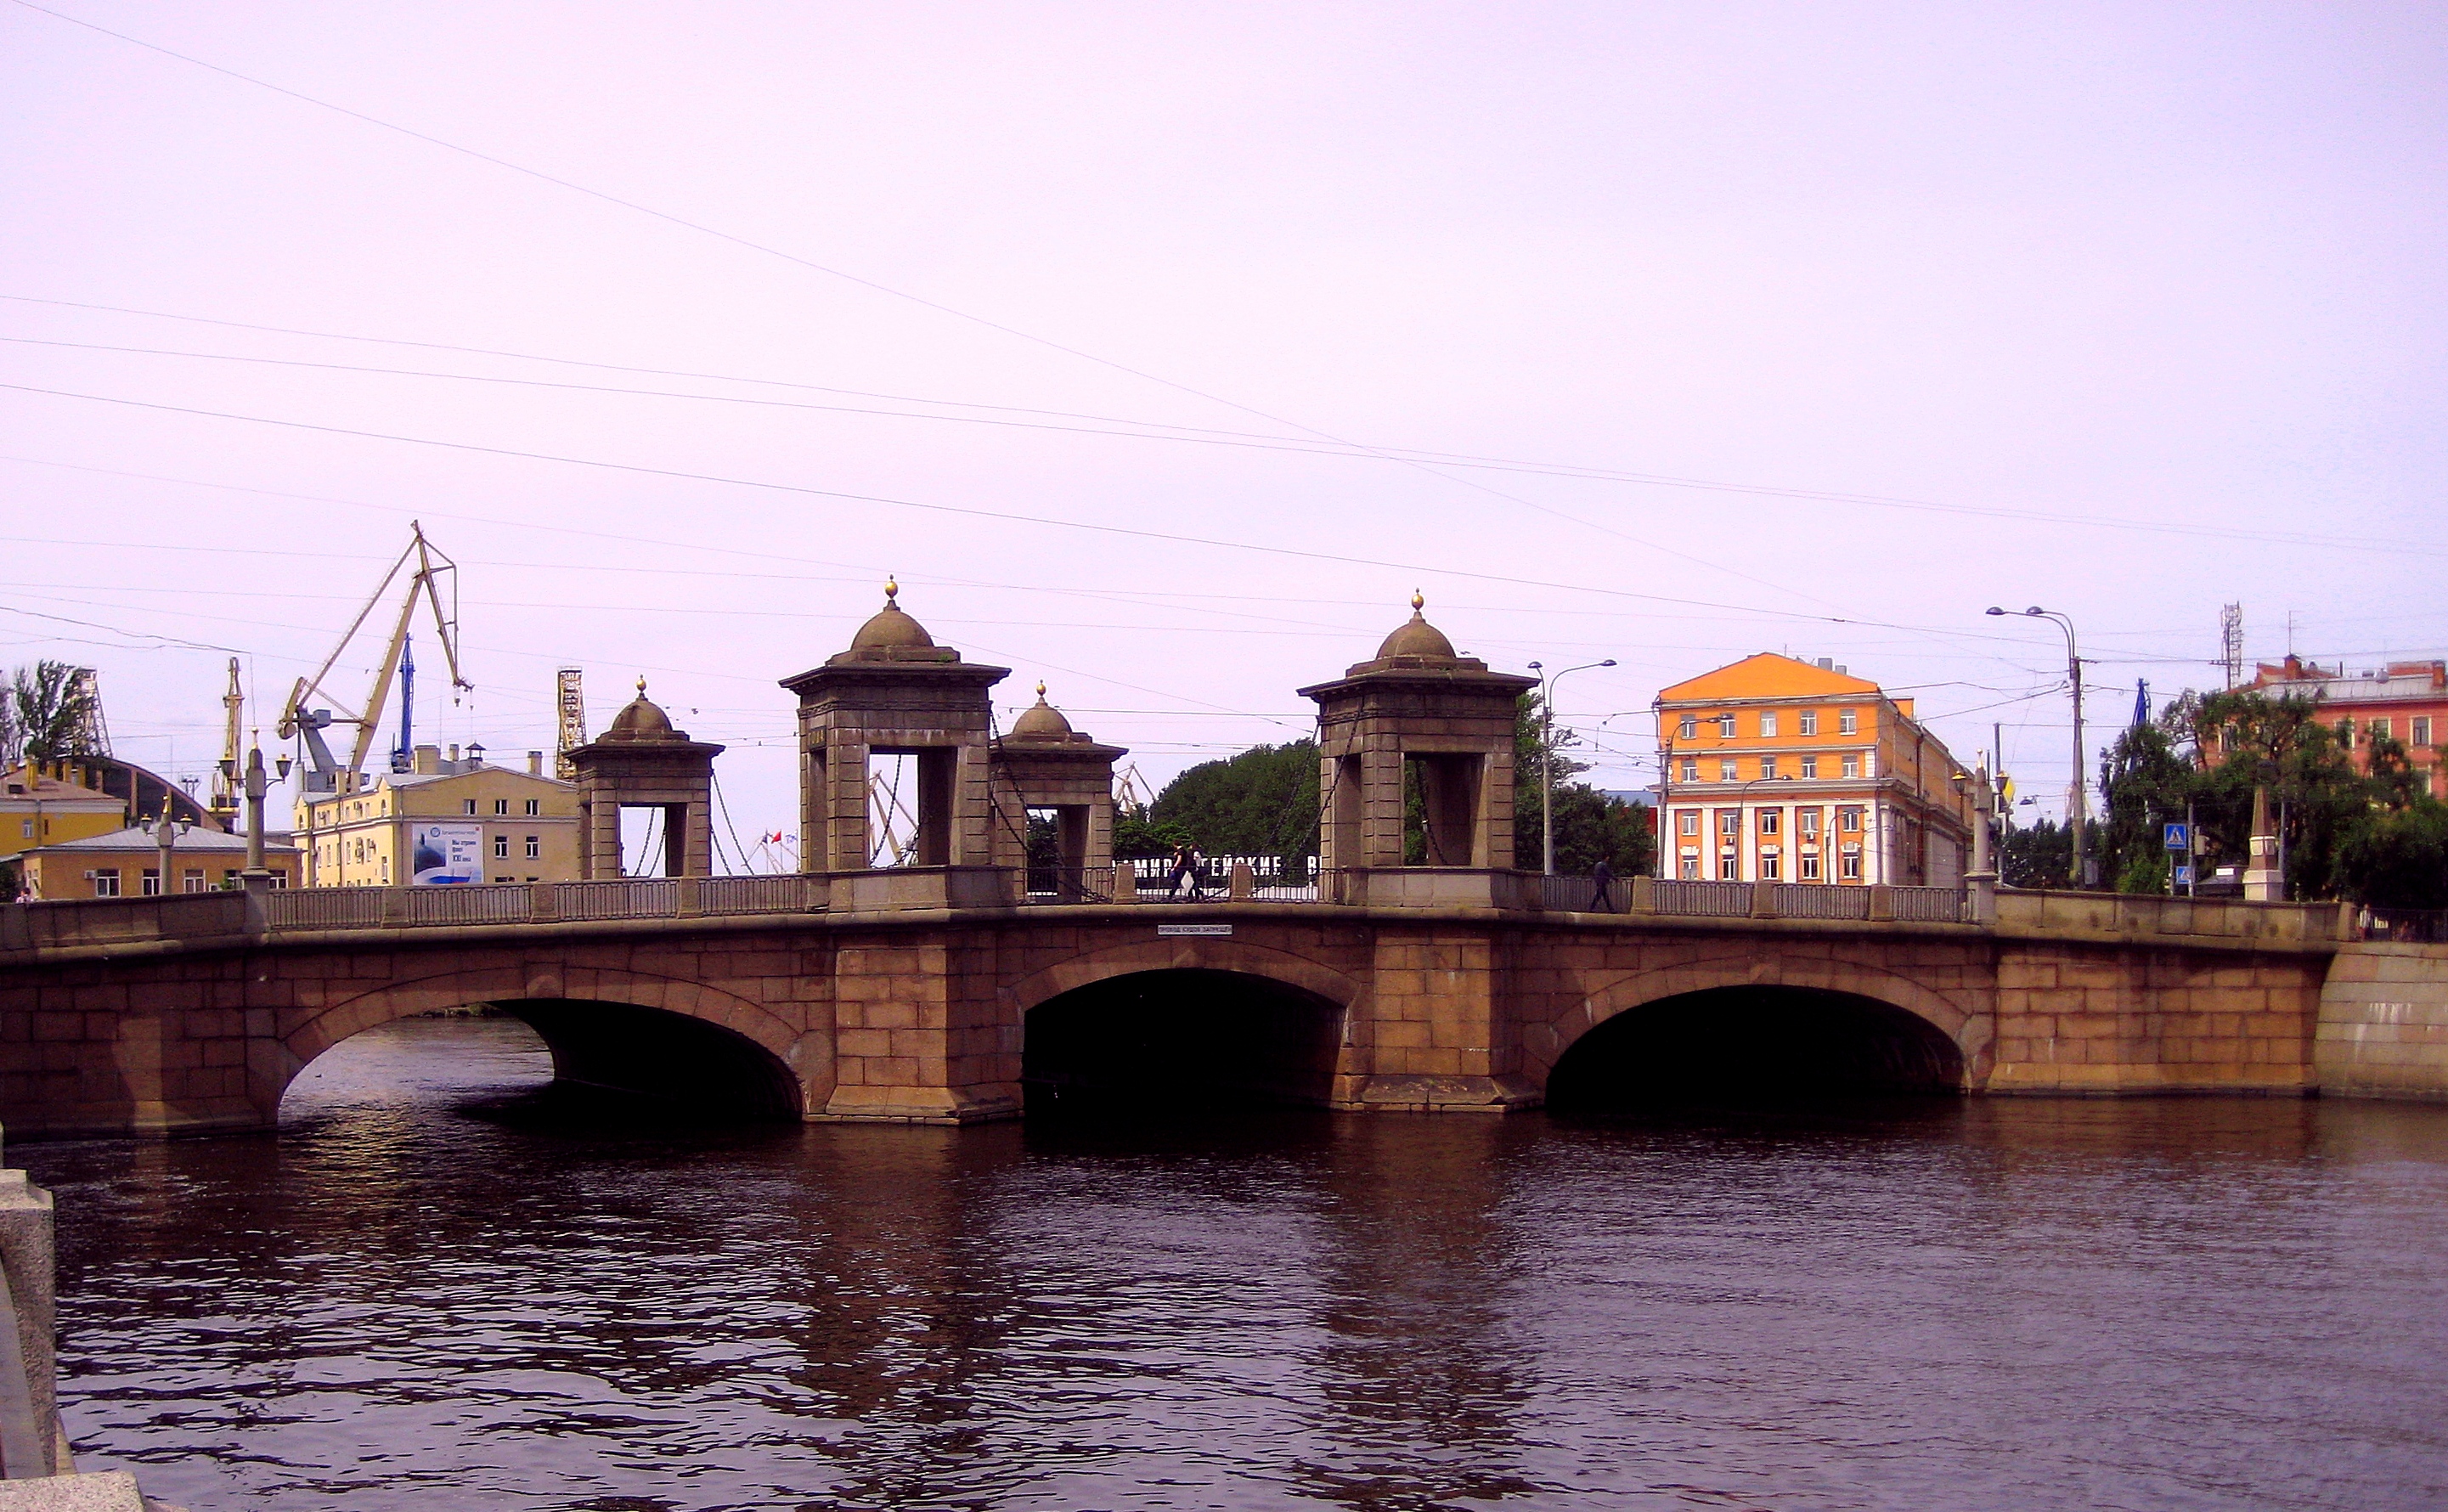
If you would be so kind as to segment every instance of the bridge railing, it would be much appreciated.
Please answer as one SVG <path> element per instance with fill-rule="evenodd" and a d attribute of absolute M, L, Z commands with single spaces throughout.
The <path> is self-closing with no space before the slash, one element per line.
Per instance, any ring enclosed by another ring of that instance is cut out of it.
<path fill-rule="evenodd" d="M 778 875 L 709 877 L 698 880 L 698 910 L 707 915 L 807 911 L 824 907 L 829 878 L 822 875 L 786 874 Z"/>
<path fill-rule="evenodd" d="M 551 890 L 555 914 L 561 919 L 578 921 L 677 917 L 679 904 L 679 878 L 626 878 L 554 884 Z"/>
<path fill-rule="evenodd" d="M 1732 917 L 1749 915 L 1752 909 L 1752 884 L 1743 882 L 1657 880 L 1651 890 L 1652 909 L 1659 914 Z"/>
<path fill-rule="evenodd" d="M 1869 887 L 1802 883 L 1765 883 L 1773 914 L 1780 917 L 1855 921 L 1866 921 L 1872 917 L 1873 890 Z"/>

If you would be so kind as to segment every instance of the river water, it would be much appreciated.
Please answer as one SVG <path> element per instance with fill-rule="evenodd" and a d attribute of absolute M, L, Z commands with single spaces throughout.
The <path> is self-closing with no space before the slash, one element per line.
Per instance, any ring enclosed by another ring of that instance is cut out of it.
<path fill-rule="evenodd" d="M 277 1135 L 12 1147 L 61 1203 L 63 1400 L 83 1465 L 136 1468 L 154 1496 L 220 1509 L 1251 1508 L 2219 1509 L 2448 1506 L 2448 1107 L 2252 1100 L 1901 1102 L 1598 1121 L 1162 1110 L 964 1130 L 692 1124 L 549 1088 L 542 1047 L 511 1021 L 428 1019 L 359 1035 L 300 1078 Z"/>

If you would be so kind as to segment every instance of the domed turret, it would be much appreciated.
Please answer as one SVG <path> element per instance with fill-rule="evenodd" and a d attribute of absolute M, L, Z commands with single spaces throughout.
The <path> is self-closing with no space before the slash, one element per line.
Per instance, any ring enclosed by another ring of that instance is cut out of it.
<path fill-rule="evenodd" d="M 1037 685 L 1037 702 L 1015 720 L 1010 735 L 1012 738 L 1031 740 L 1068 740 L 1074 737 L 1074 731 L 1065 717 L 1046 701 L 1046 685 L 1041 680 Z"/>
<path fill-rule="evenodd" d="M 637 682 L 638 696 L 615 716 L 602 739 L 614 741 L 687 740 L 685 734 L 676 730 L 665 711 L 645 698 L 646 679 L 641 676 Z"/>
<path fill-rule="evenodd" d="M 853 638 L 851 651 L 861 652 L 932 649 L 934 644 L 928 630 L 897 605 L 898 581 L 889 579 L 886 585 L 887 603 L 881 610 L 865 622 Z"/>
<path fill-rule="evenodd" d="M 1411 600 L 1413 613 L 1408 621 L 1389 635 L 1381 645 L 1376 660 L 1381 661 L 1398 658 L 1452 661 L 1459 659 L 1449 638 L 1424 619 L 1425 597 L 1416 590 Z"/>

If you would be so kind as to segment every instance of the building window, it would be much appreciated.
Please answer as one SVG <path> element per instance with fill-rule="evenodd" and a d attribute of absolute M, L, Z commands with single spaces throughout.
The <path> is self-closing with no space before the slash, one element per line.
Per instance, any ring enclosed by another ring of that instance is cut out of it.
<path fill-rule="evenodd" d="M 1686 714 L 1680 717 L 1677 728 L 1677 737 L 1686 740 L 1696 738 L 1697 718 L 1693 715 Z"/>
<path fill-rule="evenodd" d="M 1678 866 L 1678 878 L 1682 880 L 1699 880 L 1700 862 L 1697 856 L 1685 856 L 1680 858 Z"/>
<path fill-rule="evenodd" d="M 1723 738 L 1733 738 L 1736 735 L 1736 716 L 1730 712 L 1716 717 L 1719 729 L 1719 736 Z"/>
<path fill-rule="evenodd" d="M 1820 833 L 1821 811 L 1815 808 L 1797 811 L 1798 833 L 1806 840 L 1815 839 Z"/>
<path fill-rule="evenodd" d="M 1686 758 L 1681 762 L 1680 780 L 1687 782 L 1700 781 L 1698 758 Z"/>
<path fill-rule="evenodd" d="M 1839 830 L 1846 833 L 1860 833 L 1863 828 L 1863 810 L 1859 806 L 1839 808 Z"/>
<path fill-rule="evenodd" d="M 498 875 L 493 878 L 494 883 L 501 884 L 514 883 L 517 879 L 512 875 Z"/>
<path fill-rule="evenodd" d="M 2429 747 L 2432 743 L 2432 722 L 2430 717 L 2416 717 L 2411 719 L 2411 734 L 2410 744 L 2416 747 Z"/>
<path fill-rule="evenodd" d="M 506 834 L 498 834 L 493 837 L 493 855 L 497 858 L 507 859 L 509 854 L 509 837 Z"/>
<path fill-rule="evenodd" d="M 1757 816 L 1758 833 L 1763 836 L 1776 836 L 1781 831 L 1781 810 L 1774 809 L 1759 810 Z"/>
<path fill-rule="evenodd" d="M 1858 734 L 1858 711 L 1850 709 L 1840 710 L 1838 731 L 1839 735 L 1849 736 Z"/>
<path fill-rule="evenodd" d="M 541 859 L 540 842 L 540 835 L 527 835 L 525 839 L 525 853 L 526 859 Z"/>
<path fill-rule="evenodd" d="M 1804 854 L 1799 859 L 1799 878 L 1805 881 L 1817 881 L 1822 879 L 1821 859 L 1817 854 Z"/>
<path fill-rule="evenodd" d="M 386 853 L 380 859 L 382 885 L 387 886 L 391 884 L 391 857 Z"/>
<path fill-rule="evenodd" d="M 1760 780 L 1775 780 L 1778 776 L 1778 758 L 1773 756 L 1765 756 L 1760 758 Z"/>
<path fill-rule="evenodd" d="M 2376 738 L 2386 738 L 2391 737 L 2393 733 L 2392 719 L 2385 718 L 2379 718 L 2369 721 L 2369 734 Z"/>
<path fill-rule="evenodd" d="M 540 800 L 535 798 L 529 798 L 525 801 L 525 813 L 526 816 L 538 816 L 540 813 Z"/>
<path fill-rule="evenodd" d="M 472 798 L 463 800 L 465 814 L 473 815 L 478 813 L 477 800 Z"/>
<path fill-rule="evenodd" d="M 285 869 L 270 869 L 269 889 L 276 890 L 287 890 L 288 885 L 288 874 Z"/>
<path fill-rule="evenodd" d="M 1738 780 L 1738 765 L 1736 760 L 1732 758 L 1722 759 L 1719 765 L 1719 781 L 1733 782 Z"/>
<path fill-rule="evenodd" d="M 121 874 L 117 869 L 103 869 L 88 873 L 93 885 L 93 895 L 98 898 L 121 896 Z"/>
<path fill-rule="evenodd" d="M 1781 879 L 1781 857 L 1772 852 L 1762 855 L 1759 861 L 1759 875 L 1762 880 L 1776 881 Z"/>
<path fill-rule="evenodd" d="M 1848 753 L 1842 756 L 1842 775 L 1846 778 L 1860 778 L 1864 773 L 1861 755 Z"/>
<path fill-rule="evenodd" d="M 1773 711 L 1764 711 L 1759 715 L 1760 734 L 1762 737 L 1775 737 L 1778 734 L 1778 715 Z"/>
<path fill-rule="evenodd" d="M 1801 777 L 1813 780 L 1819 776 L 1818 765 L 1819 757 L 1814 755 L 1807 755 L 1801 757 Z"/>
<path fill-rule="evenodd" d="M 1807 737 L 1817 736 L 1819 718 L 1817 711 L 1803 711 L 1798 716 L 1798 734 Z"/>
<path fill-rule="evenodd" d="M 1678 834 L 1685 836 L 1696 837 L 1699 833 L 1699 811 L 1679 811 L 1678 817 Z"/>
<path fill-rule="evenodd" d="M 493 813 L 497 815 L 507 815 L 509 811 L 507 798 L 496 798 L 493 804 Z"/>
<path fill-rule="evenodd" d="M 161 872 L 156 869 L 144 869 L 141 874 L 141 894 L 146 896 L 158 896 L 163 891 Z"/>
<path fill-rule="evenodd" d="M 35 821 L 31 818 L 21 819 L 21 837 L 28 838 L 35 837 Z"/>
<path fill-rule="evenodd" d="M 1858 851 L 1849 851 L 1840 855 L 1840 874 L 1843 879 L 1856 881 L 1862 878 L 1862 856 Z"/>
<path fill-rule="evenodd" d="M 201 893 L 206 890 L 206 873 L 202 868 L 189 868 L 182 871 L 181 879 L 182 891 L 189 893 Z"/>
<path fill-rule="evenodd" d="M 1720 855 L 1718 867 L 1718 879 L 1725 881 L 1739 881 L 1739 861 L 1737 856 L 1731 853 Z"/>
<path fill-rule="evenodd" d="M 2342 718 L 2337 722 L 2336 732 L 2342 746 L 2348 750 L 2352 750 L 2354 746 L 2354 728 L 2352 718 Z"/>
<path fill-rule="evenodd" d="M 1718 832 L 1725 840 L 1731 841 L 1740 834 L 1740 810 L 1724 810 L 1718 812 Z"/>

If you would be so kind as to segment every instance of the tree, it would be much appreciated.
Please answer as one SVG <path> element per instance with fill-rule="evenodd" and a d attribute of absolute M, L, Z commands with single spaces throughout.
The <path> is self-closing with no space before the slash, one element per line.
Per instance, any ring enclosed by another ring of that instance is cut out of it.
<path fill-rule="evenodd" d="M 80 676 L 82 669 L 45 659 L 30 667 L 17 667 L 0 699 L 6 704 L 6 718 L 0 718 L 0 757 L 9 760 L 54 761 L 71 757 L 105 755 L 93 746 L 90 735 L 100 721 L 90 682 Z"/>
<path fill-rule="evenodd" d="M 2165 893 L 2170 880 L 2170 853 L 2165 850 L 2163 825 L 2184 819 L 2200 781 L 2196 766 L 2180 755 L 2168 730 L 2150 724 L 2129 727 L 2102 760 L 2100 774 L 2104 811 L 2090 838 L 2103 875 L 2112 878 L 2118 892 Z"/>
<path fill-rule="evenodd" d="M 1303 739 L 1277 746 L 1258 746 L 1223 760 L 1210 761 L 1189 769 L 1171 781 L 1151 806 L 1146 821 L 1152 829 L 1177 833 L 1211 855 L 1275 855 L 1292 864 L 1317 854 L 1319 821 L 1318 755 L 1314 740 Z"/>
<path fill-rule="evenodd" d="M 2072 854 L 2070 831 L 2052 820 L 2043 820 L 2028 827 L 2007 830 L 2001 839 L 1999 858 L 2001 882 L 2008 887 L 2030 890 L 2065 887 Z"/>
<path fill-rule="evenodd" d="M 2254 792 L 2266 789 L 2285 854 L 2286 896 L 2302 900 L 2341 896 L 2337 865 L 2340 846 L 2349 831 L 2367 816 L 2390 788 L 2356 771 L 2347 744 L 2347 722 L 2324 723 L 2312 699 L 2296 697 L 2271 699 L 2254 690 L 2241 689 L 2204 695 L 2188 693 L 2168 712 L 2168 721 L 2190 736 L 2202 771 L 2195 783 L 2197 820 L 2209 860 L 2240 866 L 2247 864 Z"/>
<path fill-rule="evenodd" d="M 2346 896 L 2374 907 L 2406 909 L 2448 909 L 2448 805 L 2427 796 L 2419 796 L 2401 806 L 2372 811 L 2347 829 L 2338 848 L 2333 871 L 2341 891 Z"/>

